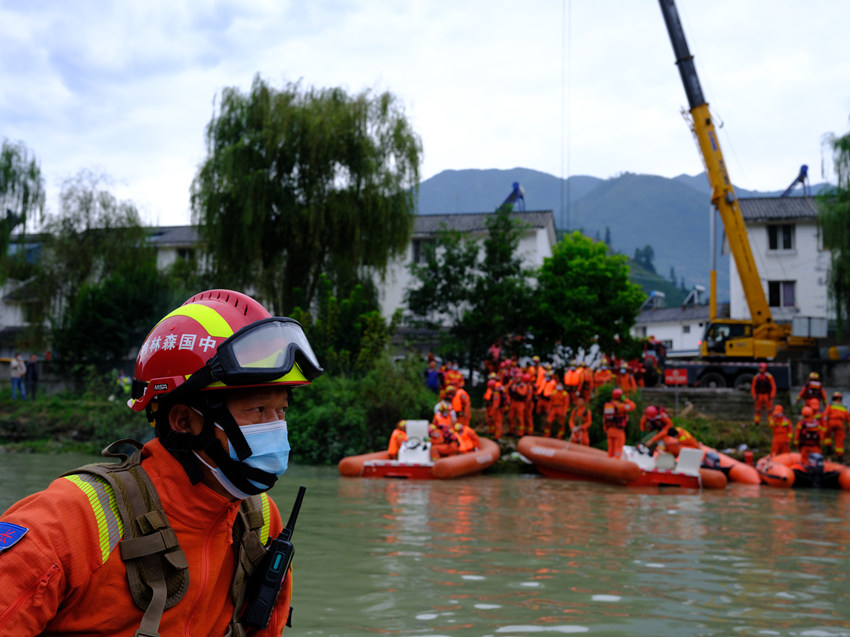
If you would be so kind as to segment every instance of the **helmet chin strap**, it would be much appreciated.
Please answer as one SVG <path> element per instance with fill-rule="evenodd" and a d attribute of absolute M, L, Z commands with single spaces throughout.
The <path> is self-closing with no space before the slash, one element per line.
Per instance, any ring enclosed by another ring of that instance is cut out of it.
<path fill-rule="evenodd" d="M 246 464 L 241 461 L 250 456 L 252 452 L 241 430 L 223 400 L 213 399 L 211 395 L 204 395 L 194 408 L 204 417 L 204 426 L 198 435 L 169 429 L 162 438 L 163 444 L 182 465 L 193 485 L 197 484 L 203 477 L 203 466 L 193 452 L 202 450 L 213 460 L 223 473 L 239 490 L 252 495 L 262 493 L 276 483 L 277 476 Z M 216 424 L 220 425 L 240 460 L 234 460 L 215 435 Z M 252 484 L 251 479 L 266 486 L 262 488 Z"/>

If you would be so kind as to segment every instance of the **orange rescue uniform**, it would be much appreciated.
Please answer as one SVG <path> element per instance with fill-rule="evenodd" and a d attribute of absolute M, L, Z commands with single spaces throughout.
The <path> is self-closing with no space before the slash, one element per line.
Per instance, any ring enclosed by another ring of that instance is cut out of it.
<path fill-rule="evenodd" d="M 629 399 L 623 398 L 618 401 L 615 400 L 605 403 L 603 410 L 603 429 L 606 433 L 608 446 L 608 457 L 622 458 L 622 449 L 625 443 L 626 436 L 625 431 L 628 420 L 628 413 L 635 409 L 635 403 Z"/>
<path fill-rule="evenodd" d="M 559 390 L 555 389 L 551 394 L 546 418 L 546 424 L 544 430 L 544 436 L 550 437 L 551 433 L 552 424 L 557 420 L 560 425 L 560 429 L 557 435 L 558 439 L 563 439 L 565 434 L 566 415 L 570 402 L 569 392 L 563 388 Z"/>
<path fill-rule="evenodd" d="M 390 459 L 397 459 L 399 450 L 403 442 L 407 440 L 407 435 L 405 431 L 396 427 L 391 434 L 388 446 L 388 452 Z"/>
<path fill-rule="evenodd" d="M 582 445 L 589 446 L 590 442 L 588 433 L 592 420 L 591 410 L 585 405 L 577 405 L 571 412 L 569 418 L 570 431 L 571 431 L 570 441 Z"/>
<path fill-rule="evenodd" d="M 776 385 L 773 376 L 768 372 L 759 372 L 753 378 L 751 385 L 751 394 L 755 402 L 754 413 L 754 423 L 758 425 L 761 421 L 761 414 L 762 410 L 766 410 L 769 415 L 772 411 L 773 403 L 776 393 Z"/>
<path fill-rule="evenodd" d="M 771 454 L 789 453 L 791 440 L 793 435 L 793 425 L 789 418 L 783 413 L 778 414 L 772 413 L 768 419 L 768 423 L 772 431 L 772 437 Z"/>
<path fill-rule="evenodd" d="M 53 481 L 47 489 L 24 498 L 0 516 L 0 521 L 28 528 L 22 539 L 0 555 L 0 634 L 17 636 L 74 634 L 90 636 L 131 637 L 139 629 L 143 614 L 132 598 L 118 544 L 121 538 L 117 527 L 101 533 L 93 508 L 104 503 L 87 483 L 64 477 Z M 161 635 L 224 635 L 234 611 L 231 590 L 235 559 L 232 531 L 241 502 L 233 502 L 201 483 L 192 485 L 180 463 L 155 439 L 144 446 L 142 466 L 150 477 L 189 564 L 189 588 L 182 600 L 163 612 L 159 628 Z M 269 627 L 250 634 L 264 637 L 279 636 L 287 620 L 291 595 L 291 572 L 274 607 Z M 283 530 L 279 512 L 269 496 L 261 495 L 270 523 L 270 536 L 277 536 Z"/>
<path fill-rule="evenodd" d="M 822 453 L 823 429 L 814 418 L 808 421 L 804 419 L 799 421 L 796 428 L 794 439 L 795 444 L 799 447 L 801 458 L 801 464 L 806 467 L 809 453 Z"/>
<path fill-rule="evenodd" d="M 471 404 L 469 394 L 463 388 L 458 388 L 456 391 L 454 396 L 451 401 L 452 407 L 456 414 L 458 422 L 468 426 L 470 424 L 471 416 Z"/>
<path fill-rule="evenodd" d="M 850 414 L 845 406 L 837 401 L 829 404 L 823 413 L 823 422 L 826 428 L 826 443 L 831 442 L 837 455 L 843 455 L 844 451 L 844 445 L 847 427 L 850 422 Z"/>

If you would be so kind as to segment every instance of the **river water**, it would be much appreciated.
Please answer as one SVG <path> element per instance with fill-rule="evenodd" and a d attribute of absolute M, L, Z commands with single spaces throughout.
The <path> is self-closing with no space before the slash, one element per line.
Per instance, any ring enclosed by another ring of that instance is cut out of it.
<path fill-rule="evenodd" d="M 286 635 L 335 636 L 398 635 L 444 636 L 597 635 L 793 635 L 820 637 L 850 636 L 850 492 L 785 491 L 734 484 L 725 491 L 637 490 L 594 484 L 552 480 L 532 475 L 486 475 L 451 481 L 416 481 L 340 478 L 334 468 L 293 466 L 271 492 L 286 519 L 299 485 L 308 487 L 293 538 L 295 546 L 294 626 Z M 0 455 L 0 511 L 18 498 L 43 487 L 58 473 L 93 460 L 90 456 Z"/>

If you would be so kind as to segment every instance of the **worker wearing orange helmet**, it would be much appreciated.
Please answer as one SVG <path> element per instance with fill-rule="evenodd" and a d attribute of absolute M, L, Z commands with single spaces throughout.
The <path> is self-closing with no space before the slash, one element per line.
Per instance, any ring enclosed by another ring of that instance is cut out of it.
<path fill-rule="evenodd" d="M 431 443 L 431 458 L 435 461 L 441 458 L 456 455 L 459 450 L 459 440 L 454 431 L 455 423 L 447 424 L 451 419 L 446 417 L 446 412 L 442 411 L 440 416 L 436 415 L 429 427 L 429 435 Z"/>
<path fill-rule="evenodd" d="M 626 365 L 620 365 L 619 372 L 615 380 L 616 385 L 626 394 L 631 394 L 637 391 L 637 385 L 634 377 Z"/>
<path fill-rule="evenodd" d="M 446 397 L 451 403 L 453 409 L 457 417 L 457 421 L 468 426 L 471 420 L 471 403 L 469 395 L 465 389 L 451 385 L 446 388 Z"/>
<path fill-rule="evenodd" d="M 559 430 L 556 436 L 560 439 L 565 438 L 565 431 L 567 414 L 570 403 L 570 398 L 569 393 L 561 383 L 557 383 L 550 397 L 544 430 L 544 437 L 550 437 L 553 423 L 557 421 L 559 424 Z"/>
<path fill-rule="evenodd" d="M 801 389 L 797 398 L 809 407 L 814 405 L 808 401 L 817 399 L 818 403 L 814 410 L 819 411 L 826 404 L 827 400 L 826 394 L 822 384 L 818 373 L 813 371 L 809 375 L 807 382 Z"/>
<path fill-rule="evenodd" d="M 395 460 L 398 458 L 398 453 L 403 442 L 407 441 L 406 424 L 406 420 L 400 420 L 392 431 L 388 446 L 388 454 L 390 459 Z"/>
<path fill-rule="evenodd" d="M 551 364 L 548 369 L 544 368 L 542 382 L 538 382 L 536 389 L 537 397 L 537 401 L 535 409 L 535 414 L 546 416 L 545 415 L 548 411 L 549 399 L 553 390 L 557 386 L 557 381 L 551 371 Z"/>
<path fill-rule="evenodd" d="M 455 434 L 458 439 L 458 453 L 467 453 L 479 450 L 480 448 L 480 439 L 472 427 L 465 425 L 458 421 L 455 425 Z"/>
<path fill-rule="evenodd" d="M 286 414 L 292 388 L 312 381 L 323 373 L 300 325 L 292 319 L 271 316 L 256 300 L 231 290 L 211 290 L 193 296 L 155 325 L 143 342 L 137 357 L 129 407 L 145 414 L 154 427 L 155 438 L 117 464 L 86 465 L 52 482 L 48 488 L 17 503 L 0 516 L 0 561 L 0 633 L 7 635 L 66 634 L 123 636 L 164 634 L 222 635 L 226 634 L 281 635 L 289 613 L 292 582 L 286 562 L 277 571 L 284 579 L 270 590 L 281 593 L 269 606 L 268 626 L 253 629 L 250 622 L 265 622 L 262 613 L 249 619 L 239 615 L 245 600 L 252 595 L 248 582 L 269 572 L 259 567 L 266 555 L 263 546 L 283 528 L 277 507 L 267 493 L 287 468 L 289 449 Z"/>
<path fill-rule="evenodd" d="M 674 426 L 666 429 L 663 435 L 658 442 L 659 449 L 678 457 L 680 450 L 685 447 L 690 448 L 700 448 L 700 444 L 692 434 L 681 426 Z"/>
<path fill-rule="evenodd" d="M 583 372 L 579 369 L 578 362 L 573 359 L 564 374 L 563 383 L 570 396 L 570 402 L 574 404 L 576 396 L 581 392 L 584 377 Z"/>
<path fill-rule="evenodd" d="M 593 394 L 595 388 L 594 385 L 594 374 L 585 361 L 581 360 L 579 363 L 579 370 L 582 375 L 582 380 L 579 392 L 586 402 L 589 402 Z"/>
<path fill-rule="evenodd" d="M 570 441 L 582 445 L 589 446 L 590 443 L 589 432 L 592 422 L 592 414 L 583 397 L 578 396 L 576 405 L 571 411 L 569 417 L 569 425 L 571 433 L 570 437 Z"/>
<path fill-rule="evenodd" d="M 755 402 L 754 411 L 754 424 L 759 425 L 761 421 L 761 414 L 762 410 L 766 411 L 768 415 L 771 413 L 776 392 L 776 384 L 772 375 L 767 370 L 767 365 L 763 362 L 758 364 L 758 372 L 753 378 L 751 385 L 751 394 Z"/>
<path fill-rule="evenodd" d="M 822 419 L 825 429 L 825 434 L 824 445 L 832 447 L 836 455 L 840 457 L 844 455 L 844 445 L 847 429 L 850 424 L 850 414 L 847 409 L 842 403 L 842 393 L 837 391 L 832 394 L 832 401 L 823 412 Z"/>
<path fill-rule="evenodd" d="M 532 389 L 528 382 L 526 382 L 524 374 L 517 376 L 512 384 L 510 392 L 509 423 L 510 432 L 519 436 L 525 435 L 527 406 L 530 402 Z"/>
<path fill-rule="evenodd" d="M 799 449 L 801 456 L 801 464 L 806 467 L 808 458 L 810 453 L 822 454 L 823 429 L 815 418 L 814 412 L 810 406 L 804 406 L 801 411 L 801 419 L 797 424 L 794 437 L 794 443 Z"/>
<path fill-rule="evenodd" d="M 669 435 L 669 431 L 675 426 L 665 408 L 654 405 L 650 405 L 645 408 L 644 413 L 641 417 L 640 426 L 641 432 L 648 431 L 654 433 L 645 444 L 650 448 L 662 441 Z"/>
<path fill-rule="evenodd" d="M 613 376 L 608 366 L 606 361 L 603 361 L 598 369 L 594 372 L 594 387 L 598 388 L 602 386 L 613 382 Z"/>
<path fill-rule="evenodd" d="M 793 425 L 790 419 L 784 413 L 784 409 L 781 404 L 777 404 L 768 418 L 768 423 L 772 432 L 772 437 L 771 454 L 777 455 L 777 454 L 790 452 L 790 446 L 793 436 Z"/>
<path fill-rule="evenodd" d="M 607 437 L 608 457 L 622 458 L 622 451 L 626 438 L 626 429 L 629 413 L 635 409 L 635 403 L 624 396 L 623 390 L 619 387 L 612 390 L 611 400 L 605 403 L 603 409 L 603 429 Z"/>

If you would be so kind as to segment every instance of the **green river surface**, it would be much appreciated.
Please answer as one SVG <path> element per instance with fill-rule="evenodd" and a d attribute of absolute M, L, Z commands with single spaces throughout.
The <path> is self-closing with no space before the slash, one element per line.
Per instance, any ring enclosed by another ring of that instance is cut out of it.
<path fill-rule="evenodd" d="M 285 635 L 322 636 L 413 635 L 425 636 L 600 635 L 798 635 L 807 637 L 850 636 L 850 491 L 789 491 L 733 484 L 726 491 L 636 490 L 607 485 L 553 480 L 534 475 L 484 475 L 449 481 L 417 481 L 341 478 L 334 467 L 292 466 L 271 493 L 286 519 L 300 484 L 308 488 L 294 534 L 294 625 Z M 23 496 L 45 487 L 60 472 L 97 460 L 89 455 L 0 454 L 0 511 Z"/>

